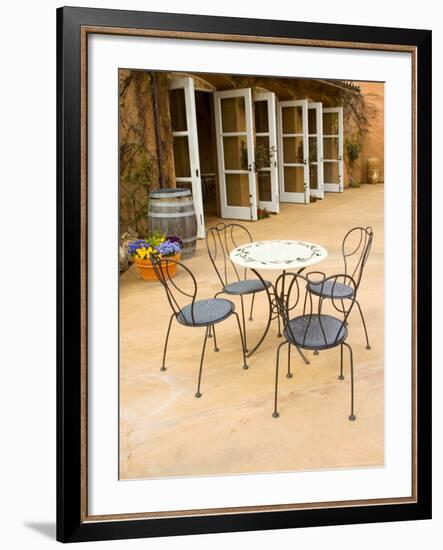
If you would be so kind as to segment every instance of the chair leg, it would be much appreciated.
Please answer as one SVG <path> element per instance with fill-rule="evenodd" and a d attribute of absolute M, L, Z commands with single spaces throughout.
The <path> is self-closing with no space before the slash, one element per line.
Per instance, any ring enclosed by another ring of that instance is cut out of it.
<path fill-rule="evenodd" d="M 339 380 L 343 380 L 344 379 L 343 372 L 343 344 L 341 344 L 340 347 L 340 374 L 338 378 Z"/>
<path fill-rule="evenodd" d="M 252 314 L 253 316 L 253 310 L 255 297 L 255 293 L 252 294 L 252 295 L 250 311 L 249 321 L 252 321 L 253 319 Z"/>
<path fill-rule="evenodd" d="M 346 312 L 344 304 L 344 300 L 342 298 L 341 300 L 342 312 L 345 318 L 346 318 Z M 345 320 L 344 323 L 347 327 L 348 326 L 348 322 L 349 321 Z"/>
<path fill-rule="evenodd" d="M 246 354 L 248 351 L 247 345 L 246 326 L 245 319 L 244 304 L 244 300 L 242 295 L 240 295 L 241 303 L 242 320 L 243 330 L 243 334 L 245 350 Z"/>
<path fill-rule="evenodd" d="M 212 329 L 213 327 L 211 326 L 209 327 L 208 338 L 212 338 Z M 224 292 L 217 292 L 214 296 L 214 298 L 216 298 L 221 294 Z M 215 331 L 214 332 L 215 334 Z M 216 345 L 215 346 L 216 348 Z"/>
<path fill-rule="evenodd" d="M 219 352 L 219 348 L 217 346 L 216 336 L 215 327 L 214 325 L 211 325 L 209 328 L 210 331 L 212 327 L 212 329 L 214 340 L 214 352 Z M 208 336 L 209 338 L 209 334 L 208 332 Z"/>
<path fill-rule="evenodd" d="M 174 314 L 172 314 L 170 318 L 167 332 L 164 346 L 163 357 L 161 371 L 165 371 L 166 369 L 165 362 L 167 349 L 169 337 L 172 321 L 174 317 Z"/>
<path fill-rule="evenodd" d="M 278 313 L 277 312 L 278 329 L 277 337 L 282 337 L 281 329 L 280 314 Z"/>
<path fill-rule="evenodd" d="M 241 339 L 242 348 L 243 356 L 243 369 L 247 370 L 249 368 L 246 362 L 246 352 L 244 340 L 240 322 L 237 312 L 234 311 L 234 314 L 237 320 L 237 322 Z"/>
<path fill-rule="evenodd" d="M 295 346 L 298 352 L 302 358 L 305 364 L 310 364 L 310 362 L 306 357 L 299 347 L 297 346 Z"/>
<path fill-rule="evenodd" d="M 351 413 L 348 420 L 355 421 L 356 417 L 354 413 L 354 377 L 353 358 L 353 354 L 352 349 L 349 344 L 348 345 L 345 341 L 343 344 L 344 345 L 349 349 L 350 355 L 350 361 L 351 383 Z"/>
<path fill-rule="evenodd" d="M 306 312 L 306 308 L 308 292 L 306 291 L 305 293 L 303 309 L 303 314 L 304 316 Z"/>
<path fill-rule="evenodd" d="M 279 360 L 280 350 L 282 346 L 289 343 L 288 341 L 284 341 L 278 346 L 277 350 L 276 363 L 275 384 L 274 406 L 274 410 L 272 415 L 274 418 L 278 418 L 279 414 L 277 410 L 278 388 L 278 380 Z"/>
<path fill-rule="evenodd" d="M 204 359 L 204 355 L 206 346 L 206 342 L 208 337 L 209 331 L 209 326 L 206 327 L 206 328 L 204 341 L 201 356 L 199 372 L 198 379 L 197 391 L 195 394 L 195 398 L 200 398 L 202 394 L 200 392 L 200 388 L 202 372 L 203 363 Z"/>
<path fill-rule="evenodd" d="M 292 344 L 288 343 L 288 363 L 287 378 L 292 378 L 293 376 L 290 369 L 290 362 L 291 358 L 290 354 L 291 350 L 291 345 Z"/>
<path fill-rule="evenodd" d="M 323 299 L 320 295 L 319 297 L 318 308 L 318 313 L 321 314 L 321 311 L 323 303 Z M 319 351 L 318 350 L 314 350 L 314 355 L 319 355 Z"/>
<path fill-rule="evenodd" d="M 358 301 L 356 299 L 355 302 L 357 305 L 359 310 L 363 325 L 366 339 L 367 346 L 366 344 L 366 349 L 371 349 L 371 347 L 369 343 L 369 341 L 367 329 L 365 321 L 361 307 Z"/>

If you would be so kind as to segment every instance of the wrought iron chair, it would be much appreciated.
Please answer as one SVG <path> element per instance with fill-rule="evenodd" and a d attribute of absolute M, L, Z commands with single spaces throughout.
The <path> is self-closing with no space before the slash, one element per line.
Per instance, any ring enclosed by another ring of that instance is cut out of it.
<path fill-rule="evenodd" d="M 235 304 L 229 300 L 219 298 L 196 300 L 198 289 L 196 280 L 189 268 L 177 261 L 166 258 L 160 259 L 152 254 L 150 259 L 159 280 L 163 286 L 172 311 L 168 326 L 164 347 L 161 371 L 167 370 L 165 365 L 168 342 L 172 323 L 174 318 L 182 325 L 189 327 L 205 327 L 205 334 L 199 368 L 197 388 L 195 397 L 200 398 L 202 394 L 200 392 L 202 373 L 206 344 L 210 327 L 222 322 L 234 315 L 236 319 L 240 335 L 243 357 L 243 368 L 247 369 L 244 340 L 239 317 L 235 310 Z M 181 273 L 186 275 L 185 280 L 181 277 L 182 281 L 180 286 L 170 276 L 168 267 L 172 264 L 177 264 L 181 269 Z M 214 352 L 218 350 L 214 331 Z M 181 305 L 182 300 L 186 301 L 186 305 Z"/>
<path fill-rule="evenodd" d="M 373 238 L 373 231 L 371 227 L 353 227 L 345 236 L 342 243 L 342 254 L 344 263 L 345 275 L 350 274 L 356 283 L 355 289 L 346 284 L 337 282 L 332 293 L 332 285 L 328 284 L 321 287 L 317 284 L 310 284 L 310 289 L 311 293 L 318 296 L 321 300 L 334 298 L 341 300 L 341 310 L 344 310 L 343 303 L 344 300 L 354 299 L 360 313 L 366 338 L 366 349 L 371 349 L 366 324 L 361 307 L 357 298 L 357 292 L 361 282 L 364 269 L 371 249 Z M 331 302 L 335 305 L 335 299 Z"/>
<path fill-rule="evenodd" d="M 246 328 L 244 298 L 245 295 L 252 295 L 250 309 L 249 320 L 252 321 L 254 302 L 256 293 L 264 291 L 272 285 L 272 282 L 261 279 L 247 279 L 247 269 L 242 270 L 232 262 L 229 257 L 230 252 L 235 248 L 253 241 L 251 234 L 243 225 L 235 223 L 226 224 L 220 223 L 215 226 L 208 229 L 206 236 L 206 244 L 209 257 L 222 286 L 222 290 L 215 295 L 215 297 L 223 294 L 239 296 L 241 301 L 242 325 L 246 352 L 248 352 Z"/>
<path fill-rule="evenodd" d="M 348 335 L 347 320 L 354 304 L 356 283 L 352 277 L 346 274 L 333 276 L 326 278 L 324 274 L 319 272 L 312 272 L 306 275 L 286 272 L 278 277 L 275 284 L 275 294 L 277 306 L 284 323 L 284 341 L 277 347 L 276 360 L 275 387 L 273 418 L 279 417 L 277 406 L 280 350 L 284 345 L 288 345 L 288 364 L 287 377 L 292 378 L 290 363 L 291 346 L 295 347 L 303 358 L 302 350 L 326 350 L 340 346 L 340 371 L 339 380 L 343 380 L 343 346 L 348 347 L 350 356 L 351 392 L 351 411 L 348 419 L 352 421 L 356 419 L 354 412 L 354 369 L 352 347 L 345 341 Z M 322 300 L 315 300 L 316 306 L 309 289 L 313 284 L 318 285 L 322 292 L 325 288 L 332 288 L 331 300 L 340 302 L 338 308 L 342 307 L 343 318 L 339 318 L 322 313 Z M 352 296 L 341 306 L 341 298 L 336 298 L 335 289 L 342 284 L 346 284 L 354 290 Z M 291 318 L 291 312 L 299 308 L 302 314 Z"/>

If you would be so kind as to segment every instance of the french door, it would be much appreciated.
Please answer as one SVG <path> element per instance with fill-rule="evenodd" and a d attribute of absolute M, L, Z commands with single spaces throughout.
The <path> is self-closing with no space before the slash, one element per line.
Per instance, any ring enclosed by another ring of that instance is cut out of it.
<path fill-rule="evenodd" d="M 274 213 L 279 213 L 279 198 L 278 175 L 277 148 L 276 107 L 275 94 L 270 92 L 258 93 L 253 95 L 254 107 L 255 137 L 255 154 L 256 170 L 258 186 L 258 204 L 261 209 L 265 209 Z"/>
<path fill-rule="evenodd" d="M 226 218 L 249 220 L 257 220 L 257 194 L 256 187 L 253 125 L 253 112 L 251 88 L 214 92 L 215 119 L 220 195 L 221 217 Z"/>
<path fill-rule="evenodd" d="M 323 124 L 322 103 L 318 102 L 310 102 L 308 105 L 308 120 L 309 154 L 309 177 L 310 195 L 320 199 L 324 199 L 324 181 L 323 176 L 324 172 L 323 163 Z"/>
<path fill-rule="evenodd" d="M 324 182 L 324 190 L 328 192 L 343 192 L 344 185 L 343 166 L 343 107 L 336 107 L 332 108 L 323 108 L 323 150 Z"/>
<path fill-rule="evenodd" d="M 281 202 L 309 203 L 310 198 L 309 183 L 309 167 L 308 160 L 309 156 L 308 137 L 308 100 L 291 100 L 289 101 L 282 101 L 278 103 L 279 153 L 279 161 L 280 173 L 279 177 L 280 187 L 280 198 Z"/>
<path fill-rule="evenodd" d="M 205 231 L 200 168 L 197 127 L 194 82 L 189 76 L 183 78 L 171 79 L 169 86 L 170 108 L 173 142 L 174 161 L 177 187 L 189 188 L 192 193 L 198 228 L 197 234 L 198 238 L 205 238 Z"/>

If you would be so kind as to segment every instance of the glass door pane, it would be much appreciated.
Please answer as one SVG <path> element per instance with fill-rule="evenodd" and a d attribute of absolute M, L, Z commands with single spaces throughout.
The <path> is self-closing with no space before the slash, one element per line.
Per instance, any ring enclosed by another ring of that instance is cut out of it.
<path fill-rule="evenodd" d="M 222 129 L 223 133 L 236 132 L 246 132 L 246 124 L 245 101 L 244 97 L 231 97 L 229 98 L 221 99 L 221 107 Z"/>
<path fill-rule="evenodd" d="M 175 78 L 169 81 L 169 103 L 173 142 L 174 161 L 176 181 L 176 186 L 191 189 L 197 221 L 198 238 L 205 238 L 205 233 L 201 181 L 196 115 L 194 82 L 191 77 Z"/>
<path fill-rule="evenodd" d="M 336 107 L 334 108 L 324 108 L 322 120 L 323 122 L 323 141 L 324 175 L 324 190 L 330 192 L 343 192 L 343 107 Z"/>
<path fill-rule="evenodd" d="M 280 176 L 280 197 L 283 202 L 309 203 L 309 167 L 308 100 L 292 100 L 278 102 L 279 132 L 279 154 Z"/>
<path fill-rule="evenodd" d="M 185 98 L 185 93 L 184 88 L 178 88 L 176 89 L 171 89 L 169 92 L 171 122 L 173 132 L 178 132 L 187 131 L 186 109 Z"/>
<path fill-rule="evenodd" d="M 272 92 L 254 93 L 255 148 L 255 165 L 257 174 L 258 190 L 258 204 L 260 208 L 275 213 L 279 212 L 278 166 L 277 161 L 277 137 L 276 114 L 276 105 L 275 96 Z"/>
<path fill-rule="evenodd" d="M 324 199 L 323 170 L 323 159 L 324 155 L 323 146 L 323 134 L 322 103 L 318 102 L 309 102 L 308 107 L 309 147 L 309 170 L 310 196 L 320 199 Z"/>

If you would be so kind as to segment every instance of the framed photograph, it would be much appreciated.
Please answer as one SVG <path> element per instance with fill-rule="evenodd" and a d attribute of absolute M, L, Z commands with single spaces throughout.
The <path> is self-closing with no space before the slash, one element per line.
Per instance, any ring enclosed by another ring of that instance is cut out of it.
<path fill-rule="evenodd" d="M 80 8 L 60 8 L 57 13 L 58 49 L 58 456 L 57 539 L 65 542 L 423 519 L 431 518 L 431 31 Z"/>

